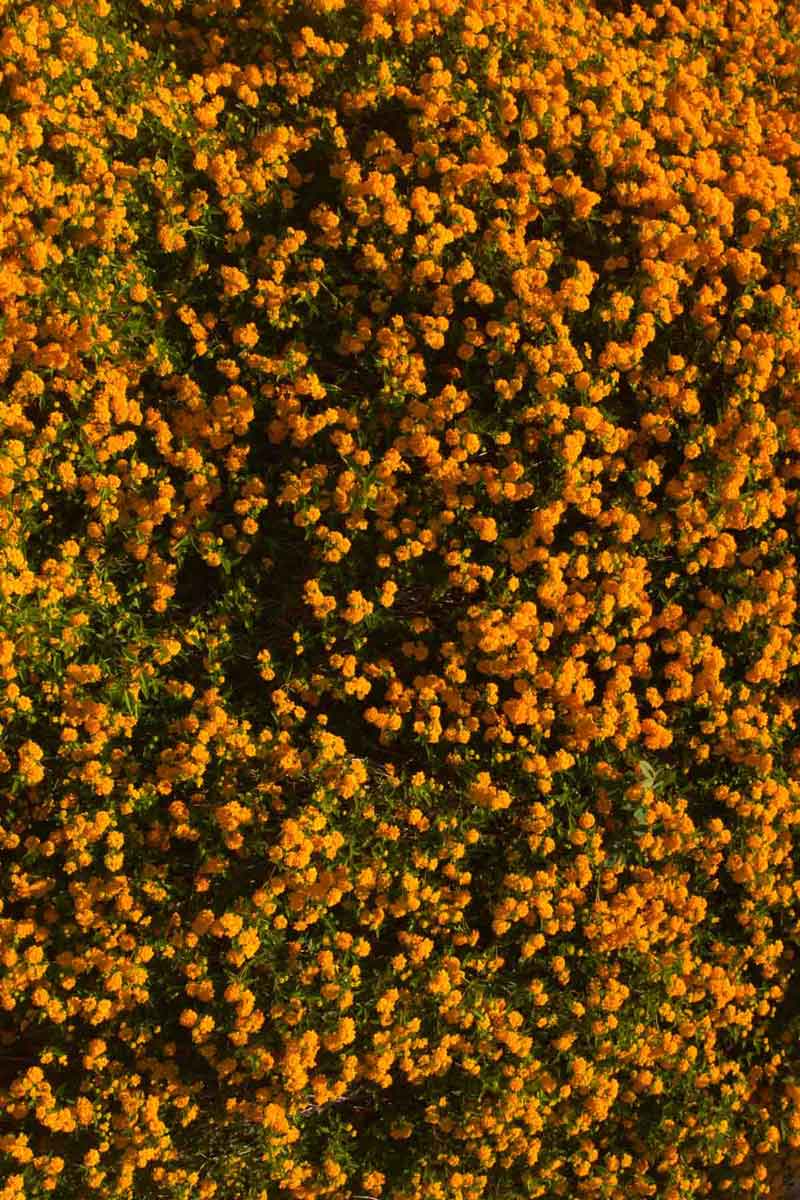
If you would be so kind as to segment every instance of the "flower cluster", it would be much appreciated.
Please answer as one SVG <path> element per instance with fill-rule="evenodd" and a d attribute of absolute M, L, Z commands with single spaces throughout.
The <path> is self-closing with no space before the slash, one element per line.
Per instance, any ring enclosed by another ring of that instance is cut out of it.
<path fill-rule="evenodd" d="M 334 1200 L 779 1199 L 800 1161 L 798 965 L 800 794 L 798 590 L 800 443 L 800 10 L 791 4 L 602 0 L 201 0 L 0 0 L 0 1200 Z"/>

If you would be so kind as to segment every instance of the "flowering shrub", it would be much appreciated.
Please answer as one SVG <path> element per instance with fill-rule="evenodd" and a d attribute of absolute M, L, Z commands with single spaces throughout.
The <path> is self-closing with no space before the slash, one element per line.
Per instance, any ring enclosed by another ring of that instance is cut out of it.
<path fill-rule="evenodd" d="M 0 6 L 0 1200 L 207 1200 L 434 1200 L 779 1198 L 800 1161 L 798 952 L 800 783 L 797 544 L 800 465 L 800 8 L 771 0 L 635 4 L 580 0 L 44 0 Z"/>

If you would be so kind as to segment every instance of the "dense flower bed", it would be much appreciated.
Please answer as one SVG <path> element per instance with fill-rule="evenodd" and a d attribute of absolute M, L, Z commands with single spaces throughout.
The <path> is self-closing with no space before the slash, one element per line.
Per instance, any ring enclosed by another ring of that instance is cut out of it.
<path fill-rule="evenodd" d="M 797 561 L 800 430 L 800 7 L 770 0 L 636 5 L 566 0 L 61 0 L 0 3 L 0 1199 L 444 1200 L 780 1197 L 800 1157 L 797 948 L 800 919 Z"/>

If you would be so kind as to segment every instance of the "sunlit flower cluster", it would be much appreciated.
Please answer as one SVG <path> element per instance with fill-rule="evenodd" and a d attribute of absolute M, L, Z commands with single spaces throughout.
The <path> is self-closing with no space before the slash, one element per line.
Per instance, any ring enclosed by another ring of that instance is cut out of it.
<path fill-rule="evenodd" d="M 770 0 L 703 4 L 696 0 L 301 0 L 0 0 L 0 1200 L 483 1200 L 780 1199 L 800 1164 L 800 1008 L 797 1004 L 800 804 L 798 569 L 800 450 L 800 8 Z"/>

